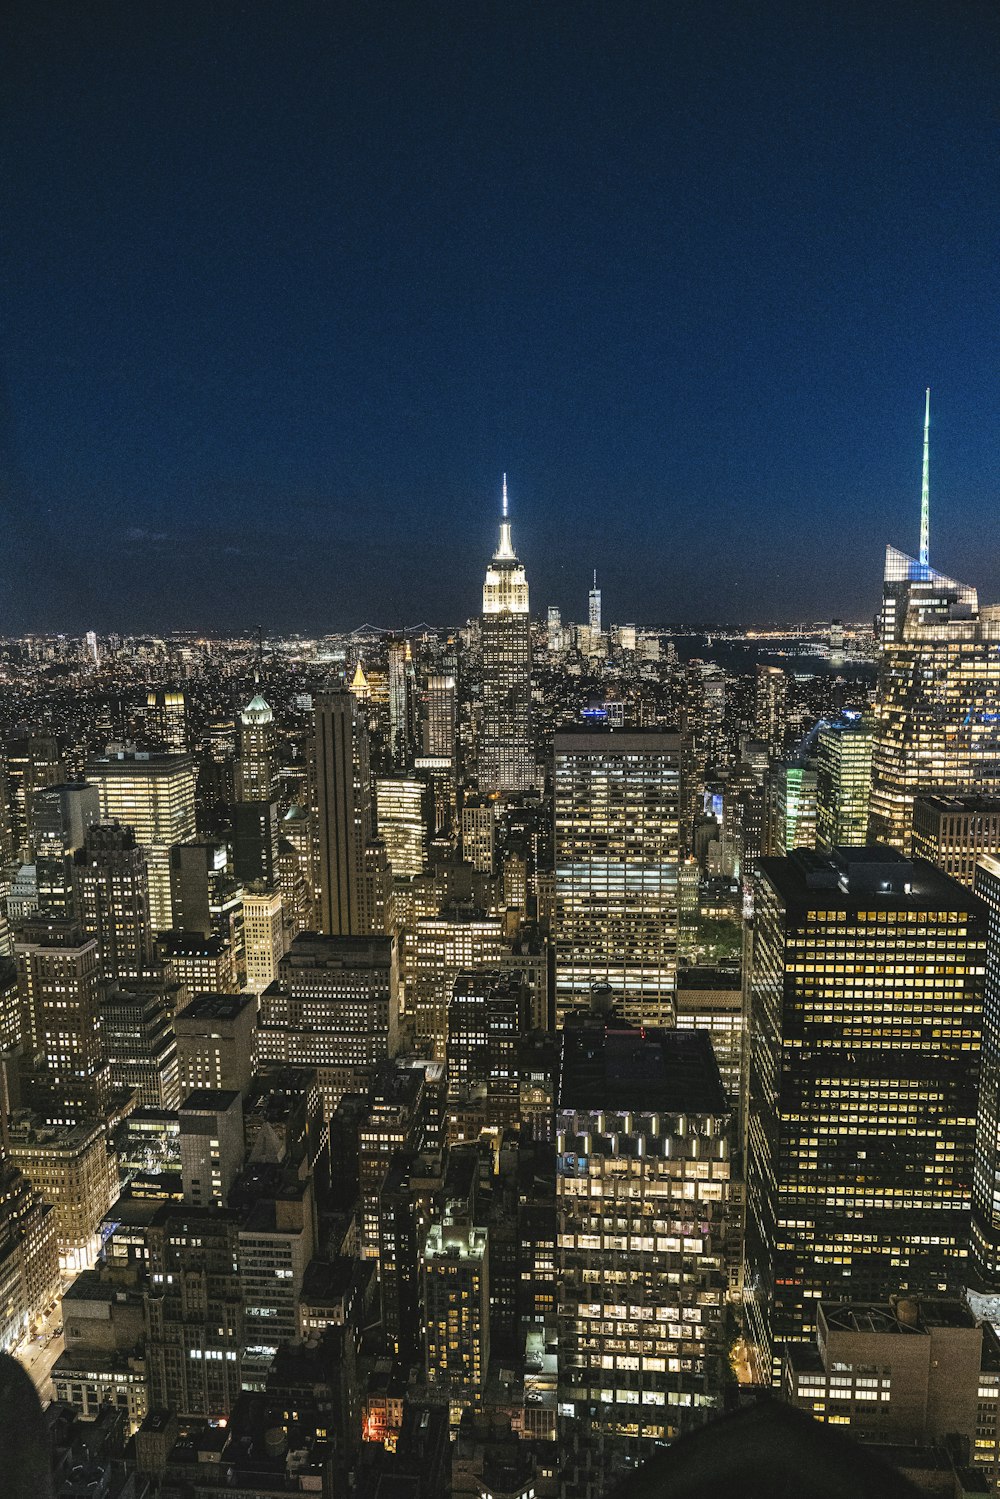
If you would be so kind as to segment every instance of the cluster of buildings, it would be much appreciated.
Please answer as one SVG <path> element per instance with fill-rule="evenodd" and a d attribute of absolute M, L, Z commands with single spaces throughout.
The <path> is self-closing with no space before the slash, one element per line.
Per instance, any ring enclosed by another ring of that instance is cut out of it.
<path fill-rule="evenodd" d="M 41 1339 L 55 1445 L 136 1494 L 371 1492 L 400 1481 L 422 1498 L 596 1499 L 625 1471 L 720 1412 L 768 1393 L 886 1453 L 914 1480 L 972 1493 L 1000 1477 L 1000 1346 L 991 1319 L 1000 1301 L 1000 612 L 928 566 L 925 519 L 918 558 L 888 549 L 877 679 L 835 622 L 821 665 L 717 662 L 666 633 L 604 627 L 596 573 L 584 625 L 532 620 L 526 572 L 514 549 L 505 481 L 499 543 L 486 571 L 481 614 L 452 637 L 426 630 L 224 652 L 203 642 L 88 641 L 80 651 L 77 719 L 29 718 L 31 676 L 69 646 L 8 643 L 2 666 L 19 719 L 5 724 L 0 848 L 0 1346 L 28 1356 Z M 124 703 L 122 680 L 154 683 Z"/>

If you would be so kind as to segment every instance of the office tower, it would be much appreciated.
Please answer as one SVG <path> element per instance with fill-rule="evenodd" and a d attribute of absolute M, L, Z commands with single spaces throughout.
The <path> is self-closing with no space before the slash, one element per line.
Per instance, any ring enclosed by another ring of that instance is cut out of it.
<path fill-rule="evenodd" d="M 316 928 L 312 898 L 311 887 L 305 876 L 301 857 L 289 839 L 282 835 L 277 846 L 276 873 L 277 885 L 288 924 L 292 935 Z"/>
<path fill-rule="evenodd" d="M 766 743 L 771 756 L 780 757 L 783 753 L 787 727 L 787 679 L 784 671 L 776 667 L 758 666 L 755 726 L 755 736 Z"/>
<path fill-rule="evenodd" d="M 601 635 L 602 628 L 601 617 L 601 592 L 597 585 L 597 574 L 595 569 L 593 575 L 593 584 L 588 597 L 588 623 L 592 639 Z"/>
<path fill-rule="evenodd" d="M 386 855 L 394 878 L 406 878 L 422 873 L 425 866 L 425 849 L 427 838 L 427 786 L 423 781 L 412 777 L 378 777 L 375 783 L 377 825 L 380 839 L 385 845 Z"/>
<path fill-rule="evenodd" d="M 446 758 L 454 762 L 456 754 L 457 718 L 457 697 L 455 676 L 447 674 L 433 674 L 428 677 L 425 693 L 425 714 L 423 726 L 423 751 L 426 756 Z"/>
<path fill-rule="evenodd" d="M 39 905 L 41 911 L 56 918 L 71 918 L 76 914 L 72 874 L 73 856 L 84 844 L 87 829 L 100 820 L 100 801 L 97 787 L 83 782 L 69 782 L 36 790 L 33 801 L 35 863 Z"/>
<path fill-rule="evenodd" d="M 412 755 L 415 700 L 415 678 L 409 642 L 400 639 L 390 641 L 387 650 L 388 672 L 389 744 L 392 762 L 401 768 L 408 765 Z"/>
<path fill-rule="evenodd" d="M 7 1161 L 27 1179 L 53 1211 L 53 1230 L 60 1268 L 68 1274 L 92 1267 L 101 1247 L 99 1225 L 118 1195 L 117 1164 L 109 1153 L 104 1125 L 93 1121 L 42 1125 L 35 1116 L 21 1115 L 9 1125 L 5 1146 Z"/>
<path fill-rule="evenodd" d="M 243 1101 L 246 1154 L 249 1160 L 259 1159 L 267 1148 L 283 1164 L 291 1163 L 298 1169 L 314 1173 L 319 1156 L 325 1151 L 328 1135 L 316 1069 L 305 1065 L 262 1062 Z"/>
<path fill-rule="evenodd" d="M 481 622 L 482 664 L 482 708 L 479 729 L 477 765 L 479 791 L 485 793 L 527 790 L 534 782 L 535 771 L 531 731 L 531 648 L 528 586 L 524 569 L 512 548 L 506 482 L 504 475 L 500 543 L 486 571 Z"/>
<path fill-rule="evenodd" d="M 150 747 L 175 753 L 183 753 L 186 748 L 186 700 L 183 692 L 175 689 L 155 689 L 148 692 L 145 715 L 146 735 Z"/>
<path fill-rule="evenodd" d="M 99 786 L 102 820 L 107 823 L 117 822 L 134 829 L 137 844 L 145 854 L 148 871 L 150 916 L 154 931 L 167 931 L 173 924 L 170 881 L 170 850 L 174 845 L 189 842 L 195 838 L 195 769 L 191 758 L 183 753 L 169 754 L 146 752 L 111 746 L 104 755 L 91 757 L 87 767 L 87 779 Z"/>
<path fill-rule="evenodd" d="M 237 958 L 231 943 L 215 935 L 204 937 L 198 932 L 179 932 L 163 933 L 155 945 L 160 958 L 171 966 L 177 982 L 191 996 L 198 994 L 231 995 L 239 993 L 242 986 L 238 970 Z"/>
<path fill-rule="evenodd" d="M 227 855 L 225 843 L 212 841 L 177 844 L 169 851 L 170 891 L 174 930 L 208 937 L 214 933 L 213 906 L 219 904 L 218 887 L 227 880 Z"/>
<path fill-rule="evenodd" d="M 383 1332 L 387 1343 L 404 1365 L 415 1363 L 421 1355 L 423 1314 L 420 1279 L 420 1255 L 437 1209 L 434 1199 L 442 1184 L 439 1155 L 421 1154 L 411 1151 L 396 1151 L 393 1155 L 379 1193 L 379 1266 Z"/>
<path fill-rule="evenodd" d="M 424 1148 L 431 1104 L 426 1068 L 387 1061 L 378 1066 L 372 1086 L 369 1107 L 359 1125 L 357 1135 L 358 1185 L 361 1207 L 361 1251 L 363 1259 L 375 1261 L 377 1274 L 380 1246 L 379 1198 L 391 1160 L 397 1151 L 412 1152 Z"/>
<path fill-rule="evenodd" d="M 560 609 L 554 606 L 549 606 L 547 613 L 547 631 L 546 640 L 548 652 L 555 654 L 563 650 L 563 635 Z"/>
<path fill-rule="evenodd" d="M 817 1347 L 794 1344 L 788 1346 L 781 1396 L 816 1419 L 841 1426 L 858 1442 L 941 1449 L 961 1441 L 976 1469 L 994 1470 L 998 1455 L 997 1409 L 1000 1392 L 1000 1341 L 988 1321 L 980 1325 L 964 1301 L 935 1297 L 894 1297 L 883 1303 L 823 1301 L 816 1304 Z M 986 1494 L 989 1485 L 966 1490 Z"/>
<path fill-rule="evenodd" d="M 389 936 L 341 937 L 304 933 L 297 935 L 280 961 L 277 981 L 260 995 L 259 1046 L 261 1062 L 296 1063 L 315 1068 L 328 1120 L 345 1094 L 366 1092 L 378 1065 L 395 1054 L 398 1046 L 399 1000 L 397 940 Z"/>
<path fill-rule="evenodd" d="M 811 764 L 799 762 L 772 764 L 767 777 L 768 802 L 765 838 L 767 854 L 774 856 L 783 856 L 798 847 L 813 848 L 816 842 L 818 770 Z"/>
<path fill-rule="evenodd" d="M 966 1260 L 986 937 L 986 907 L 975 895 L 924 861 L 909 861 L 883 844 L 762 860 L 756 884 L 746 983 L 749 1068 L 747 1115 L 747 1214 L 744 1291 L 747 1337 L 760 1378 L 779 1379 L 781 1342 L 811 1342 L 817 1298 L 881 1298 L 945 1288 L 962 1277 Z"/>
<path fill-rule="evenodd" d="M 554 740 L 555 901 L 556 995 L 557 1020 L 576 1007 L 588 1008 L 594 988 L 609 986 L 625 1017 L 636 1022 L 667 1023 L 671 1020 L 678 933 L 678 821 L 680 736 L 660 731 L 559 731 Z"/>
<path fill-rule="evenodd" d="M 100 969 L 97 943 L 73 923 L 38 920 L 25 925 L 15 949 L 22 1014 L 22 1036 L 31 1071 L 31 1089 L 34 1105 L 45 1117 L 58 1123 L 101 1118 L 108 1098 L 108 1066 L 99 1027 Z"/>
<path fill-rule="evenodd" d="M 11 846 L 15 855 L 29 862 L 32 853 L 33 817 L 33 799 L 36 791 L 65 782 L 65 768 L 57 739 L 44 735 L 32 735 L 9 740 L 6 747 L 6 785 Z"/>
<path fill-rule="evenodd" d="M 418 918 L 407 944 L 407 1015 L 412 1018 L 414 1043 L 418 1053 L 443 1060 L 446 1054 L 448 1009 L 454 982 L 460 972 L 497 967 L 502 954 L 509 949 L 500 918 L 486 916 L 482 911 L 455 906 L 442 909 L 436 916 Z"/>
<path fill-rule="evenodd" d="M 831 623 L 829 638 L 829 658 L 831 667 L 836 669 L 842 667 L 844 663 L 844 627 L 840 620 L 834 619 Z"/>
<path fill-rule="evenodd" d="M 975 893 L 987 910 L 987 932 L 978 1107 L 976 1124 L 972 1206 L 971 1262 L 976 1284 L 993 1292 L 1000 1290 L 1000 859 L 983 853 L 975 873 Z"/>
<path fill-rule="evenodd" d="M 414 760 L 414 770 L 427 786 L 431 807 L 430 831 L 437 850 L 451 851 L 457 841 L 456 817 L 457 801 L 457 786 L 454 760 L 443 756 L 417 755 Z"/>
<path fill-rule="evenodd" d="M 56 1245 L 54 1211 L 20 1169 L 8 1160 L 0 1158 L 0 1349 L 10 1351 L 19 1345 L 59 1294 L 60 1286 L 58 1249 Z"/>
<path fill-rule="evenodd" d="M 278 978 L 278 966 L 287 946 L 286 937 L 287 926 L 280 892 L 275 889 L 246 890 L 243 899 L 243 931 L 248 989 L 259 995 Z"/>
<path fill-rule="evenodd" d="M 116 989 L 101 999 L 100 1023 L 112 1089 L 135 1093 L 137 1106 L 161 1110 L 176 1110 L 180 1101 L 178 1078 L 177 1046 L 162 992 L 143 991 L 135 994 Z"/>
<path fill-rule="evenodd" d="M 677 1029 L 703 1030 L 710 1036 L 724 1090 L 735 1115 L 741 1112 L 741 1079 L 744 1036 L 741 974 L 738 966 L 729 967 L 696 966 L 679 969 L 675 1000 Z"/>
<path fill-rule="evenodd" d="M 87 829 L 83 849 L 77 853 L 73 872 L 78 915 L 84 931 L 97 941 L 103 977 L 120 981 L 138 977 L 148 971 L 153 960 L 153 935 L 150 917 L 148 877 L 145 855 L 137 845 L 133 829 L 117 824 L 95 824 Z"/>
<path fill-rule="evenodd" d="M 982 856 L 1000 854 L 1000 797 L 989 798 L 973 794 L 952 796 L 926 795 L 914 799 L 912 819 L 912 845 L 914 857 L 925 858 L 972 889 L 977 865 Z"/>
<path fill-rule="evenodd" d="M 243 802 L 257 802 L 268 803 L 276 800 L 278 787 L 276 755 L 276 737 L 272 710 L 262 696 L 256 694 L 240 713 L 240 754 L 236 777 L 237 800 Z"/>
<path fill-rule="evenodd" d="M 183 1094 L 179 1112 L 181 1169 L 185 1202 L 195 1207 L 225 1207 L 232 1186 L 243 1164 L 244 1154 L 243 1119 L 240 1091 L 212 1088 L 200 1088 Z"/>
<path fill-rule="evenodd" d="M 911 847 L 912 805 L 916 796 L 929 793 L 1000 794 L 1000 763 L 996 704 L 1000 691 L 1000 609 L 980 606 L 976 589 L 940 574 L 929 566 L 929 390 L 925 410 L 920 552 L 916 560 L 889 545 L 886 552 L 880 632 L 882 651 L 875 716 L 869 834 L 906 852 Z"/>
<path fill-rule="evenodd" d="M 179 1087 L 182 1099 L 193 1090 L 206 1089 L 246 1092 L 257 1067 L 258 1042 L 256 1026 L 257 1002 L 253 995 L 199 993 L 189 1004 L 175 1014 L 173 1023 L 177 1047 Z"/>
<path fill-rule="evenodd" d="M 703 810 L 707 775 L 710 768 L 719 769 L 729 762 L 726 728 L 726 678 L 715 664 L 693 659 L 685 670 L 681 711 L 682 736 L 681 829 L 685 847 L 689 846 L 693 825 Z"/>
<path fill-rule="evenodd" d="M 241 1390 L 243 1351 L 246 1345 L 244 1305 L 239 1249 L 239 1215 L 231 1211 L 185 1206 L 162 1208 L 145 1231 L 143 1249 L 149 1281 L 145 1304 L 146 1324 L 146 1357 L 151 1407 L 172 1410 L 182 1421 L 227 1418 Z"/>
<path fill-rule="evenodd" d="M 479 1094 L 487 1104 L 492 1124 L 516 1123 L 519 1091 L 518 1044 L 530 1025 L 530 993 L 519 975 L 485 970 L 460 974 L 455 978 L 448 1012 L 447 1057 L 448 1101 L 464 1102 Z"/>
<path fill-rule="evenodd" d="M 754 766 L 741 760 L 726 776 L 721 795 L 722 808 L 720 850 L 722 873 L 727 878 L 738 881 L 748 876 L 762 851 L 764 831 L 764 788 Z"/>
<path fill-rule="evenodd" d="M 494 866 L 496 812 L 496 802 L 490 798 L 470 796 L 466 797 L 462 810 L 461 829 L 463 859 L 474 868 L 486 874 L 492 874 Z"/>
<path fill-rule="evenodd" d="M 556 1115 L 556 1280 L 560 1288 L 558 1398 L 563 1434 L 597 1432 L 634 1458 L 703 1417 L 720 1400 L 725 1374 L 727 1281 L 724 1260 L 733 1140 L 732 1111 L 724 1094 L 707 1034 L 631 1027 L 593 1017 L 573 1017 L 562 1031 L 562 1064 Z"/>
<path fill-rule="evenodd" d="M 873 736 L 873 724 L 869 717 L 846 710 L 838 719 L 820 724 L 816 740 L 816 846 L 827 849 L 841 845 L 860 845 L 867 841 Z"/>
<path fill-rule="evenodd" d="M 232 810 L 232 872 L 236 880 L 245 883 L 263 882 L 270 885 L 276 879 L 278 848 L 282 824 L 278 802 L 256 801 L 244 801 L 234 803 Z"/>
<path fill-rule="evenodd" d="M 242 1221 L 239 1233 L 241 1277 L 247 1335 L 243 1361 L 243 1381 L 246 1388 L 262 1390 L 270 1367 L 281 1345 L 299 1341 L 299 1301 L 307 1267 L 313 1255 L 315 1210 L 312 1179 L 300 1176 L 293 1167 L 267 1162 L 249 1162 L 235 1182 L 228 1196 L 229 1204 L 241 1212 Z"/>
<path fill-rule="evenodd" d="M 441 1221 L 430 1227 L 421 1258 L 421 1279 L 425 1334 L 425 1367 L 428 1384 L 448 1392 L 454 1426 L 464 1406 L 481 1404 L 488 1372 L 490 1348 L 490 1272 L 488 1230 L 474 1225 L 465 1200 L 445 1200 Z"/>
<path fill-rule="evenodd" d="M 378 930 L 378 870 L 370 860 L 373 814 L 367 731 L 355 697 L 345 690 L 320 695 L 315 701 L 314 782 L 315 806 L 315 876 L 320 931 L 333 936 L 362 936 Z"/>

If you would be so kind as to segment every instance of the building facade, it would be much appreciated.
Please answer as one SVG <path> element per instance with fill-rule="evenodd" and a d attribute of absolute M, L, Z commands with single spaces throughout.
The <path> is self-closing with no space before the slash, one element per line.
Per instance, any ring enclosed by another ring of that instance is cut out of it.
<path fill-rule="evenodd" d="M 933 867 L 877 845 L 762 860 L 755 888 L 748 970 L 747 1216 L 744 1275 L 746 1328 L 760 1378 L 780 1380 L 782 1342 L 812 1342 L 816 1300 L 833 1296 L 879 1299 L 894 1293 L 936 1292 L 958 1283 L 966 1267 L 986 944 L 986 911 L 980 899 Z"/>

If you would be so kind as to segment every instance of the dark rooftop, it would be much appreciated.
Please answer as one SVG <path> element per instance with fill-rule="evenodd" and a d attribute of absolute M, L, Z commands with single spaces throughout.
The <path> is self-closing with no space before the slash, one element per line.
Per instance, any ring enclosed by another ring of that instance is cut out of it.
<path fill-rule="evenodd" d="M 589 1017 L 564 1028 L 559 1103 L 561 1109 L 600 1110 L 636 1110 L 646 1112 L 688 1112 L 727 1115 L 732 1111 L 723 1089 L 710 1038 L 704 1031 L 637 1029 L 613 1022 L 605 1025 Z"/>
<path fill-rule="evenodd" d="M 210 1020 L 227 1021 L 237 1020 L 249 1007 L 256 1005 L 256 996 L 246 994 L 228 994 L 205 992 L 196 995 L 188 1005 L 175 1015 L 175 1026 L 178 1021 Z"/>
<path fill-rule="evenodd" d="M 985 904 L 966 887 L 928 861 L 917 858 L 906 860 L 898 851 L 882 844 L 865 847 L 836 848 L 829 855 L 802 848 L 783 858 L 766 857 L 759 861 L 759 871 L 781 898 L 787 910 L 800 912 L 821 909 L 851 912 L 861 909 L 932 911 L 955 910 L 985 916 Z"/>
<path fill-rule="evenodd" d="M 187 1095 L 181 1105 L 180 1113 L 198 1112 L 225 1113 L 232 1107 L 234 1100 L 239 1100 L 240 1094 L 236 1091 L 211 1089 L 196 1089 Z"/>

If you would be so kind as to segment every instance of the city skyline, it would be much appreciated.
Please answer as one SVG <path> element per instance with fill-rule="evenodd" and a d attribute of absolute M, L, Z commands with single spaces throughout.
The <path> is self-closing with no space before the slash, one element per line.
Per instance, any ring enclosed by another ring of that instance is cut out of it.
<path fill-rule="evenodd" d="M 191 16 L 175 7 L 126 27 L 116 6 L 100 3 L 55 24 L 26 4 L 15 5 L 9 88 L 0 466 L 8 564 L 0 572 L 0 631 L 148 628 L 339 630 L 362 621 L 458 623 L 475 612 L 474 576 L 492 531 L 495 477 L 508 468 L 520 541 L 537 600 L 576 615 L 596 563 L 609 619 L 743 621 L 869 615 L 878 595 L 871 558 L 888 542 L 913 553 L 920 393 L 934 389 L 936 558 L 951 576 L 977 576 L 984 598 L 1000 597 L 1000 563 L 975 551 L 995 501 L 995 419 L 1000 389 L 990 353 L 997 181 L 996 18 L 972 6 L 959 19 L 922 6 L 904 19 L 850 5 L 825 18 L 783 3 L 758 16 L 732 5 L 582 9 L 568 19 L 544 8 L 346 16 L 296 6 L 277 23 L 267 8 Z"/>

